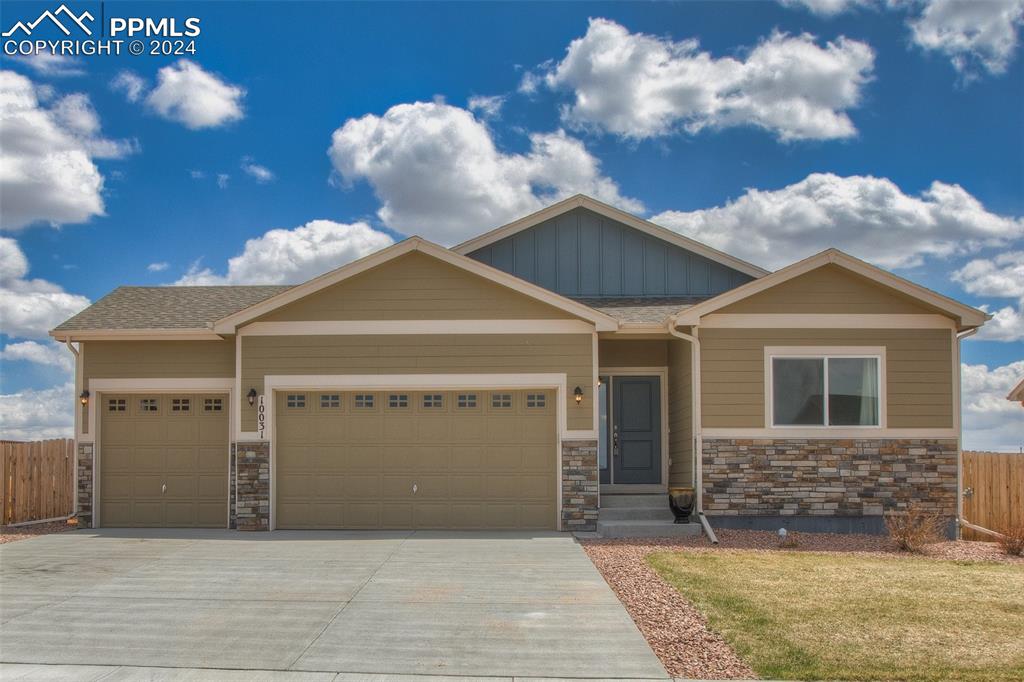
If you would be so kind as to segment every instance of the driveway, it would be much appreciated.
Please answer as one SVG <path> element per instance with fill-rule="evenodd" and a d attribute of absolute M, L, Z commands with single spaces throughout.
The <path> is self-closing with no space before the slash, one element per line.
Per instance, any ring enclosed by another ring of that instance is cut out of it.
<path fill-rule="evenodd" d="M 0 545 L 0 660 L 4 663 L 321 672 L 325 673 L 608 678 L 666 678 L 665 671 L 607 584 L 572 537 L 554 533 L 326 532 L 277 531 L 264 535 L 228 531 L 82 530 Z M 32 668 L 7 665 L 9 675 Z"/>

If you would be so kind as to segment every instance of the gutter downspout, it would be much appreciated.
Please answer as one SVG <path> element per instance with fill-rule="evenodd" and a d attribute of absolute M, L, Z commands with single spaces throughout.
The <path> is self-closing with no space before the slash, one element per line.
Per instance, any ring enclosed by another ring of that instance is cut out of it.
<path fill-rule="evenodd" d="M 967 528 L 997 537 L 1001 537 L 1001 534 L 986 528 L 971 523 L 963 516 L 963 501 L 964 497 L 963 484 L 962 416 L 962 391 L 961 387 L 962 373 L 960 358 L 960 342 L 978 332 L 979 328 L 975 327 L 964 332 L 955 334 L 956 346 L 956 367 L 957 397 L 961 404 L 955 406 L 957 418 L 956 425 L 958 446 L 957 453 L 957 504 L 956 508 L 957 524 L 957 540 L 961 539 L 962 529 Z"/>
<path fill-rule="evenodd" d="M 81 431 L 80 425 L 81 415 L 81 409 L 78 403 L 78 396 L 82 389 L 80 385 L 80 350 L 75 348 L 72 344 L 71 337 L 69 333 L 65 340 L 66 346 L 73 355 L 75 359 L 75 394 L 74 398 L 75 420 L 74 419 L 75 436 L 74 440 L 75 444 L 75 459 L 73 469 L 73 512 L 68 518 L 77 517 L 79 512 L 78 503 L 78 438 Z"/>
<path fill-rule="evenodd" d="M 692 425 L 694 454 L 693 463 L 694 474 L 695 504 L 699 521 L 706 535 L 711 543 L 717 545 L 718 540 L 703 511 L 703 474 L 701 405 L 700 374 L 701 359 L 697 325 L 692 325 L 693 335 L 678 331 L 675 327 L 676 319 L 673 317 L 668 319 L 667 330 L 671 336 L 687 341 L 691 344 L 692 406 Z"/>

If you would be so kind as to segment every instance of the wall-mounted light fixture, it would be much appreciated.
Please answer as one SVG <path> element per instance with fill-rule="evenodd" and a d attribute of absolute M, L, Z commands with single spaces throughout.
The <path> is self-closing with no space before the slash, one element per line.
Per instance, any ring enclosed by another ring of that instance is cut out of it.
<path fill-rule="evenodd" d="M 577 405 L 581 405 L 584 396 L 583 391 L 580 386 L 577 386 L 574 391 L 574 395 Z"/>
<path fill-rule="evenodd" d="M 90 394 L 88 390 L 83 390 L 79 397 L 81 405 L 87 405 L 89 401 Z"/>
<path fill-rule="evenodd" d="M 257 393 L 255 388 L 250 388 L 249 392 L 247 393 L 247 397 L 248 403 L 250 407 L 254 406 L 257 397 Z"/>

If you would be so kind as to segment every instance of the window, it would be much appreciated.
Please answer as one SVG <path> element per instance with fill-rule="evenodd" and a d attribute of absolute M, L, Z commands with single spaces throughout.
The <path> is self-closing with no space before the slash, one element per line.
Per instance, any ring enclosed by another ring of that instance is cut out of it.
<path fill-rule="evenodd" d="M 424 408 L 443 408 L 443 394 L 424 394 L 422 398 L 422 403 Z"/>
<path fill-rule="evenodd" d="M 491 395 L 491 408 L 512 408 L 512 395 L 508 393 L 495 393 Z"/>
<path fill-rule="evenodd" d="M 205 412 L 219 412 L 223 411 L 223 400 L 220 398 L 205 398 L 203 408 Z"/>
<path fill-rule="evenodd" d="M 191 402 L 189 398 L 173 398 L 171 402 L 171 412 L 185 413 L 190 412 Z"/>
<path fill-rule="evenodd" d="M 286 407 L 292 409 L 301 409 L 306 407 L 306 398 L 305 394 L 287 394 L 286 399 Z"/>
<path fill-rule="evenodd" d="M 341 407 L 341 394 L 320 394 L 320 408 L 325 409 L 336 409 Z"/>
<path fill-rule="evenodd" d="M 408 408 L 408 394 L 390 394 L 388 400 L 388 408 Z"/>
<path fill-rule="evenodd" d="M 126 403 L 126 399 L 108 399 L 108 411 L 113 412 L 125 412 L 127 408 Z"/>
<path fill-rule="evenodd" d="M 148 398 L 144 399 L 140 399 L 140 411 L 144 413 L 154 413 L 158 411 L 158 403 L 157 399 Z"/>
<path fill-rule="evenodd" d="M 546 404 L 546 398 L 545 394 L 527 394 L 526 399 L 526 408 L 544 408 Z"/>
<path fill-rule="evenodd" d="M 775 356 L 771 357 L 772 425 L 779 426 L 880 426 L 880 397 L 881 393 L 880 356 L 825 356 Z"/>
<path fill-rule="evenodd" d="M 354 398 L 356 408 L 374 408 L 374 394 L 356 394 Z"/>
<path fill-rule="evenodd" d="M 477 394 L 458 394 L 457 399 L 457 406 L 460 408 L 473 408 L 477 407 Z"/>

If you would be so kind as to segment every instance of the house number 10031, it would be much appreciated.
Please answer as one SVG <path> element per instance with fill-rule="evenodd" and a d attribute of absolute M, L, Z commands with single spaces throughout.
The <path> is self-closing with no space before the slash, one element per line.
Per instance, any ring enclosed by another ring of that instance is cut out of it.
<path fill-rule="evenodd" d="M 266 417 L 265 402 L 264 395 L 260 395 L 258 399 L 257 412 L 257 431 L 259 440 L 263 440 L 265 435 Z"/>

